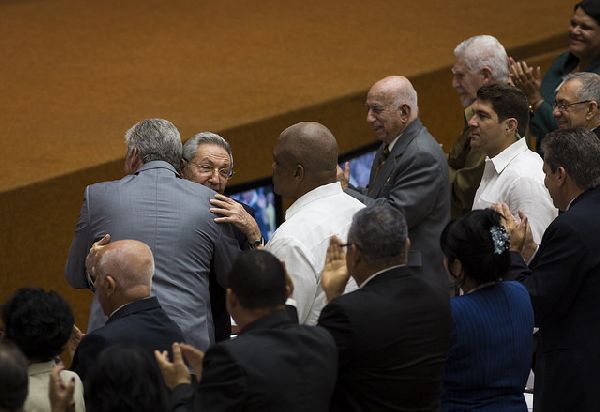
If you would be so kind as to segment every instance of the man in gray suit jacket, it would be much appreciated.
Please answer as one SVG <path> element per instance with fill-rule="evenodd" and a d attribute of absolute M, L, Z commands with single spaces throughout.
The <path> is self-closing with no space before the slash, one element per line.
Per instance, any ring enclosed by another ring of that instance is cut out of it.
<path fill-rule="evenodd" d="M 139 122 L 126 133 L 125 140 L 128 148 L 125 164 L 126 176 L 118 181 L 99 183 L 86 187 L 83 202 L 65 269 L 65 277 L 73 288 L 88 288 L 90 283 L 86 276 L 85 259 L 92 244 L 108 234 L 112 240 L 129 239 L 139 240 L 149 245 L 155 258 L 155 272 L 152 291 L 166 312 L 181 328 L 187 342 L 206 350 L 214 340 L 213 322 L 210 312 L 209 287 L 209 274 L 212 261 L 217 281 L 224 286 L 229 269 L 239 250 L 231 225 L 216 224 L 209 210 L 209 201 L 215 194 L 214 190 L 181 178 L 179 171 L 182 149 L 179 132 L 173 124 L 165 120 L 153 119 Z M 88 332 L 103 326 L 105 319 L 95 295 L 90 312 Z"/>
<path fill-rule="evenodd" d="M 418 117 L 417 93 L 408 79 L 401 76 L 391 76 L 376 82 L 368 92 L 366 104 L 368 109 L 367 119 L 376 137 L 383 142 L 374 159 L 368 188 L 347 187 L 346 192 L 368 205 L 375 204 L 388 204 L 402 211 L 406 218 L 412 245 L 408 258 L 408 266 L 422 266 L 422 277 L 433 284 L 445 287 L 449 284 L 443 264 L 443 257 L 439 244 L 440 234 L 450 218 L 450 196 L 448 184 L 448 168 L 445 156 L 438 143 L 423 125 Z M 350 169 L 346 165 L 345 176 L 339 172 L 339 177 L 346 181 Z"/>

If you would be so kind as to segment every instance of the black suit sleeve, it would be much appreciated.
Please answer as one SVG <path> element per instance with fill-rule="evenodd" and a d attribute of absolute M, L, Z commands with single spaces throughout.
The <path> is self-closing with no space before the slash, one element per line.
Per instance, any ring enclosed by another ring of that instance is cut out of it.
<path fill-rule="evenodd" d="M 90 369 L 93 365 L 99 354 L 108 346 L 108 342 L 103 336 L 95 334 L 88 334 L 81 341 L 77 348 L 71 365 L 71 370 L 78 374 L 81 380 L 85 381 Z"/>
<path fill-rule="evenodd" d="M 333 337 L 338 351 L 339 367 L 343 366 L 352 361 L 352 355 L 351 351 L 353 346 L 354 336 L 354 329 L 343 307 L 335 304 L 335 299 L 330 304 L 326 305 L 321 312 L 318 322 L 318 326 L 325 328 Z"/>
<path fill-rule="evenodd" d="M 244 410 L 244 403 L 247 391 L 247 381 L 245 371 L 239 366 L 222 345 L 215 345 L 206 354 L 203 366 L 203 374 L 201 382 L 192 390 L 192 385 L 178 385 L 171 394 L 172 411 L 181 412 L 189 411 L 200 412 L 206 411 L 215 412 L 225 411 L 232 412 Z"/>
<path fill-rule="evenodd" d="M 544 236 L 537 254 L 530 265 L 531 275 L 525 278 L 524 283 L 530 294 L 536 320 L 536 324 L 540 325 L 550 317 L 562 317 L 570 309 L 583 282 L 591 269 L 588 265 L 592 262 L 586 258 L 596 252 L 589 249 L 589 244 L 582 239 L 580 234 L 567 224 L 558 224 L 549 227 Z"/>

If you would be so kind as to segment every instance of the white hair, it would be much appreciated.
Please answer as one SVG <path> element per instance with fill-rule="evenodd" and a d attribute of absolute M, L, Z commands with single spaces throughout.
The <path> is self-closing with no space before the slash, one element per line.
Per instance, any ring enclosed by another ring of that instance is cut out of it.
<path fill-rule="evenodd" d="M 487 67 L 490 69 L 493 80 L 497 83 L 507 84 L 509 76 L 508 56 L 504 47 L 494 36 L 488 35 L 479 35 L 470 38 L 459 44 L 454 50 L 454 55 L 456 59 L 463 59 L 467 68 L 471 72 L 479 72 L 482 68 Z"/>

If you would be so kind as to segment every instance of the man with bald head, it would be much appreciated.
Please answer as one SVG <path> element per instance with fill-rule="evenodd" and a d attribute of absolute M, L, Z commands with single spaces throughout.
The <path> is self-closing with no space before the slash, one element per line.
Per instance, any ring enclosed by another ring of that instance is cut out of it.
<path fill-rule="evenodd" d="M 434 285 L 445 287 L 449 284 L 443 264 L 443 258 L 439 243 L 441 232 L 449 220 L 450 214 L 450 197 L 448 181 L 448 168 L 445 156 L 437 142 L 420 121 L 416 91 L 406 77 L 398 76 L 390 76 L 376 82 L 368 92 L 366 104 L 368 111 L 366 120 L 371 127 L 376 138 L 382 141 L 373 163 L 368 188 L 347 187 L 346 192 L 368 205 L 377 204 L 387 204 L 402 211 L 406 219 L 412 246 L 408 256 L 407 265 L 420 271 L 422 278 Z M 347 184 L 348 167 L 345 176 L 339 175 L 343 184 Z"/>
<path fill-rule="evenodd" d="M 273 183 L 275 193 L 294 202 L 287 210 L 284 223 L 277 229 L 265 248 L 285 263 L 286 269 L 293 281 L 294 289 L 292 297 L 296 304 L 300 323 L 316 324 L 321 310 L 327 301 L 320 284 L 320 275 L 324 265 L 329 239 L 333 234 L 345 240 L 354 214 L 364 206 L 361 202 L 344 193 L 336 177 L 338 149 L 336 140 L 330 131 L 322 124 L 311 122 L 293 124 L 282 132 L 273 151 Z"/>
<path fill-rule="evenodd" d="M 97 356 L 107 347 L 117 344 L 140 347 L 152 356 L 154 350 L 168 350 L 174 342 L 184 341 L 183 335 L 177 324 L 170 319 L 162 308 L 156 297 L 151 296 L 152 277 L 154 273 L 154 262 L 152 253 L 147 244 L 133 240 L 120 240 L 96 249 L 88 265 L 99 302 L 104 313 L 108 318 L 104 327 L 95 330 L 83 338 L 74 355 L 72 367 L 84 381 L 89 370 Z"/>
<path fill-rule="evenodd" d="M 567 76 L 557 92 L 552 114 L 557 123 L 559 129 L 563 129 L 581 127 L 592 131 L 600 137 L 600 75 L 589 72 L 578 72 Z"/>

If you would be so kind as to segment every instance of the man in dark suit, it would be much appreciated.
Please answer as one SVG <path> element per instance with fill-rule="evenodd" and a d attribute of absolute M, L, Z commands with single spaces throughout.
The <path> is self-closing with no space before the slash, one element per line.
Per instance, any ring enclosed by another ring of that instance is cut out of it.
<path fill-rule="evenodd" d="M 354 217 L 348 236 L 348 244 L 342 246 L 338 238 L 332 238 L 323 275 L 322 285 L 330 301 L 321 314 L 318 325 L 324 327 L 334 336 L 339 354 L 338 380 L 332 401 L 332 411 L 432 411 L 438 409 L 444 363 L 450 344 L 452 324 L 449 300 L 445 292 L 428 284 L 406 264 L 406 256 L 409 245 L 406 222 L 401 212 L 387 205 L 374 205 L 359 211 Z M 350 275 L 359 286 L 358 290 L 341 295 Z M 344 259 L 343 246 L 349 248 Z"/>
<path fill-rule="evenodd" d="M 534 409 L 546 412 L 573 411 L 600 411 L 600 327 L 600 255 L 597 248 L 600 243 L 600 141 L 593 132 L 582 129 L 560 129 L 546 135 L 543 140 L 545 182 L 556 207 L 562 211 L 545 231 L 535 257 L 527 268 L 523 257 L 528 258 L 536 248 L 531 239 L 524 213 L 519 224 L 504 204 L 500 210 L 508 220 L 511 242 L 512 253 L 513 275 L 524 283 L 530 294 L 535 316 L 535 323 L 539 328 L 535 370 Z"/>
<path fill-rule="evenodd" d="M 87 187 L 65 269 L 65 276 L 70 285 L 76 288 L 89 288 L 85 268 L 85 259 L 94 241 L 109 233 L 112 240 L 133 239 L 149 244 L 154 256 L 155 268 L 152 290 L 169 316 L 180 326 L 188 342 L 205 350 L 215 340 L 209 298 L 209 272 L 214 271 L 217 280 L 222 284 L 240 248 L 233 235 L 233 227 L 228 224 L 218 224 L 213 220 L 216 216 L 209 211 L 209 201 L 216 193 L 207 187 L 182 179 L 178 171 L 181 164 L 182 148 L 179 132 L 172 123 L 161 119 L 147 119 L 136 124 L 124 135 L 128 150 L 125 161 L 125 177 L 117 181 L 93 184 Z M 90 311 L 88 332 L 101 327 L 106 319 L 95 296 Z"/>
<path fill-rule="evenodd" d="M 95 330 L 83 338 L 76 349 L 71 368 L 85 381 L 88 371 L 100 353 L 106 348 L 116 344 L 138 346 L 151 355 L 155 349 L 164 350 L 170 348 L 173 342 L 178 342 L 184 339 L 181 330 L 166 314 L 156 297 L 151 296 L 151 287 L 154 270 L 154 262 L 151 250 L 146 244 L 132 240 L 122 240 L 111 243 L 97 251 L 88 263 L 95 276 L 94 283 L 99 302 L 108 319 L 105 326 Z"/>
<path fill-rule="evenodd" d="M 331 395 L 335 384 L 337 365 L 337 356 L 333 339 L 326 330 L 313 326 L 299 325 L 290 321 L 283 309 L 284 303 L 290 292 L 286 284 L 284 267 L 280 261 L 268 252 L 260 250 L 243 252 L 235 262 L 229 277 L 227 293 L 227 304 L 229 311 L 241 329 L 240 335 L 235 339 L 219 343 L 210 348 L 202 360 L 203 354 L 187 345 L 173 344 L 174 363 L 169 362 L 167 352 L 155 353 L 166 383 L 172 390 L 173 410 L 178 411 L 284 411 L 288 412 L 301 411 L 329 411 Z M 193 366 L 200 383 L 191 385 L 191 377 L 182 359 L 181 350 Z"/>
<path fill-rule="evenodd" d="M 260 245 L 264 245 L 264 240 L 254 217 L 256 212 L 250 206 L 226 197 L 224 194 L 228 180 L 233 174 L 234 161 L 231 146 L 222 136 L 211 132 L 201 132 L 188 139 L 182 147 L 182 174 L 184 178 L 211 188 L 217 192 L 214 198 L 210 200 L 212 207 L 211 212 L 220 214 L 215 220 L 220 223 L 231 223 L 235 226 L 234 234 L 242 250 L 253 249 Z M 219 342 L 230 338 L 231 330 L 231 322 L 225 306 L 225 289 L 218 283 L 214 271 L 211 271 L 209 281 L 211 311 L 215 329 L 215 341 Z M 206 207 L 201 203 L 198 207 Z"/>
<path fill-rule="evenodd" d="M 433 284 L 446 287 L 449 283 L 443 264 L 443 257 L 439 244 L 440 234 L 450 218 L 450 194 L 448 182 L 448 166 L 445 156 L 436 140 L 431 135 L 418 118 L 417 93 L 407 78 L 399 76 L 391 76 L 376 82 L 368 92 L 366 104 L 368 109 L 367 121 L 382 144 L 375 157 L 372 167 L 368 188 L 359 188 L 347 187 L 346 192 L 360 200 L 367 205 L 376 204 L 388 204 L 401 211 L 405 215 L 412 242 L 412 248 L 408 257 L 408 265 L 412 267 L 422 266 L 422 276 Z M 347 185 L 348 167 L 345 174 L 338 173 L 338 177 Z"/>

